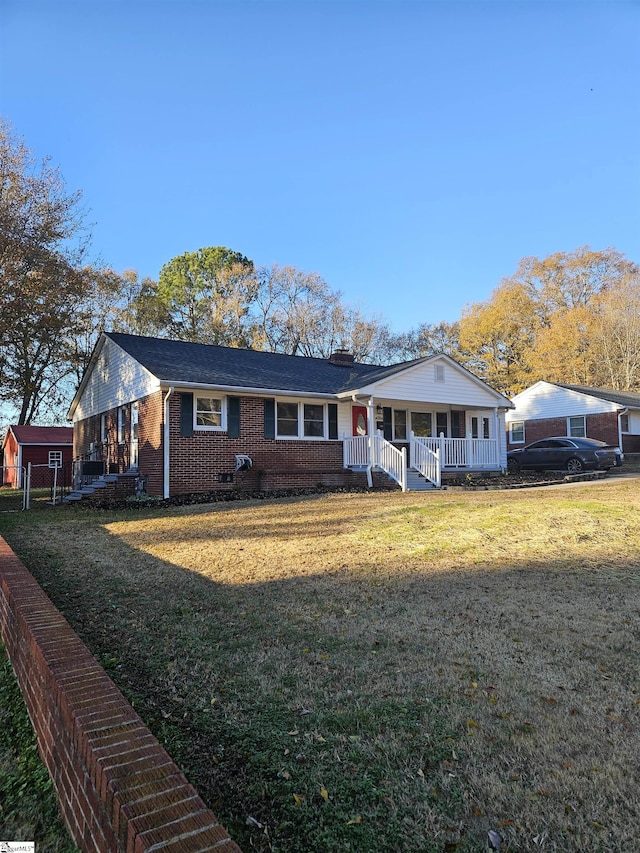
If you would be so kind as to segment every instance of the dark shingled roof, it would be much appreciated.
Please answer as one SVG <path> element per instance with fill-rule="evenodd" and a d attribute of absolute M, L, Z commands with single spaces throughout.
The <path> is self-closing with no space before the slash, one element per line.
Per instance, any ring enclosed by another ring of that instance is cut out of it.
<path fill-rule="evenodd" d="M 561 387 L 570 390 L 589 395 L 600 399 L 618 404 L 622 406 L 634 408 L 640 408 L 640 393 L 629 391 L 619 391 L 607 389 L 565 384 L 561 383 L 554 383 Z"/>
<path fill-rule="evenodd" d="M 263 389 L 309 393 L 336 394 L 356 389 L 387 377 L 426 360 L 424 358 L 385 367 L 356 363 L 344 366 L 333 364 L 327 359 L 305 357 L 163 339 L 142 337 L 119 333 L 105 333 L 108 337 L 165 384 L 189 383 L 216 386 Z"/>

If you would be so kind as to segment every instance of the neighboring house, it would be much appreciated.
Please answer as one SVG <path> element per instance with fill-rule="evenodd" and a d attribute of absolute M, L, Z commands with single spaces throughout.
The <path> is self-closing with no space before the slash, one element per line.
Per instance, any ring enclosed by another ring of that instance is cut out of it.
<path fill-rule="evenodd" d="M 598 439 L 621 447 L 624 453 L 640 453 L 640 393 L 539 381 L 513 398 L 514 407 L 506 416 L 508 446 L 510 450 L 546 437 L 563 435 Z"/>
<path fill-rule="evenodd" d="M 91 471 L 101 466 L 105 473 L 139 471 L 150 494 L 166 497 L 233 487 L 234 481 L 246 488 L 271 489 L 324 485 L 341 486 L 390 479 L 407 489 L 407 470 L 439 484 L 440 470 L 504 470 L 506 466 L 505 413 L 512 403 L 444 354 L 384 367 L 358 363 L 342 349 L 327 360 L 105 332 L 99 340 L 68 414 L 74 425 L 74 454 Z"/>
<path fill-rule="evenodd" d="M 73 429 L 69 427 L 13 425 L 8 428 L 2 444 L 2 484 L 20 488 L 23 482 L 23 476 L 29 464 L 51 468 L 62 468 L 71 464 L 73 453 Z"/>

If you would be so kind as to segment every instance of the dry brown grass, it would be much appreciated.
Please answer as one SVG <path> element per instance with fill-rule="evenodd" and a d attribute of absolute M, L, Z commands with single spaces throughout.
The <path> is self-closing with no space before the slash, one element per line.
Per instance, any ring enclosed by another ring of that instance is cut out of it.
<path fill-rule="evenodd" d="M 638 676 L 640 577 L 638 573 L 640 492 L 637 479 L 515 492 L 353 495 L 177 509 L 136 516 L 54 513 L 8 533 L 59 605 L 161 732 L 175 744 L 203 791 L 215 807 L 246 848 L 286 851 L 382 850 L 467 851 L 483 850 L 489 828 L 501 832 L 510 851 L 632 851 L 640 849 L 639 756 L 640 686 Z M 265 825 L 263 831 L 243 826 L 248 813 Z"/>

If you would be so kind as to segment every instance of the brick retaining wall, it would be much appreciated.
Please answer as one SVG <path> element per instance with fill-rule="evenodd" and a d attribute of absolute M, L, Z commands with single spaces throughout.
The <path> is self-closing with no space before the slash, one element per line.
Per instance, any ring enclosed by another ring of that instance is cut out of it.
<path fill-rule="evenodd" d="M 2 537 L 0 537 L 0 630 L 38 740 L 39 751 L 56 788 L 61 810 L 76 845 L 87 853 L 144 853 L 151 850 L 161 853 L 189 853 L 214 850 L 218 853 L 241 853 L 238 848 L 154 736 L 144 724 Z"/>

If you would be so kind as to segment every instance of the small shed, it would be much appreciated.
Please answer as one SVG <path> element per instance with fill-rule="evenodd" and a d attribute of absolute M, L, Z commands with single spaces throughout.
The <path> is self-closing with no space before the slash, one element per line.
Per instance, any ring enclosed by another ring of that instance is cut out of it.
<path fill-rule="evenodd" d="M 18 488 L 22 486 L 22 474 L 29 464 L 59 468 L 70 465 L 73 457 L 73 427 L 50 426 L 10 425 L 2 443 L 2 485 Z"/>

